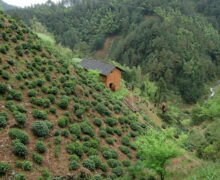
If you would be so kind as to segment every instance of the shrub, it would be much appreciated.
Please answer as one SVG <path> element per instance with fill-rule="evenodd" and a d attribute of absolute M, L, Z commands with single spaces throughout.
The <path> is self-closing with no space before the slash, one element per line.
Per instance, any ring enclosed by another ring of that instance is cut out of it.
<path fill-rule="evenodd" d="M 70 134 L 68 130 L 67 129 L 63 129 L 61 132 L 61 136 L 63 136 L 67 138 L 68 136 L 69 138 L 69 134 Z"/>
<path fill-rule="evenodd" d="M 5 175 L 9 172 L 10 168 L 11 168 L 9 164 L 4 162 L 0 162 L 0 177 Z"/>
<path fill-rule="evenodd" d="M 37 93 L 36 91 L 31 89 L 31 90 L 28 91 L 28 96 L 31 97 L 35 97 Z"/>
<path fill-rule="evenodd" d="M 49 131 L 50 131 L 48 127 L 46 122 L 42 121 L 37 121 L 33 123 L 32 127 L 32 131 L 34 134 L 35 135 L 39 137 L 44 137 L 44 138 L 48 136 L 49 135 Z"/>
<path fill-rule="evenodd" d="M 123 166 L 125 167 L 129 167 L 131 165 L 131 161 L 128 159 L 124 159 L 122 162 Z"/>
<path fill-rule="evenodd" d="M 126 146 L 120 146 L 119 148 L 121 151 L 122 152 L 125 154 L 128 154 L 126 155 L 130 154 L 130 151 L 128 147 Z"/>
<path fill-rule="evenodd" d="M 75 112 L 76 116 L 79 118 L 81 118 L 85 111 L 85 109 L 81 108 L 79 110 L 78 108 Z"/>
<path fill-rule="evenodd" d="M 42 164 L 43 160 L 42 156 L 38 154 L 34 153 L 33 152 L 32 157 L 33 161 L 38 164 Z"/>
<path fill-rule="evenodd" d="M 13 141 L 12 146 L 12 150 L 15 155 L 19 157 L 24 157 L 28 154 L 28 150 L 26 146 L 18 140 L 14 140 L 16 141 Z"/>
<path fill-rule="evenodd" d="M 90 178 L 92 179 L 90 180 L 102 180 L 103 179 L 101 175 L 100 174 L 96 174 Z"/>
<path fill-rule="evenodd" d="M 16 90 L 10 90 L 8 94 L 7 99 L 10 100 L 22 101 L 23 97 L 22 98 L 22 93 Z"/>
<path fill-rule="evenodd" d="M 3 95 L 8 91 L 8 88 L 6 84 L 1 83 L 0 86 L 0 94 Z"/>
<path fill-rule="evenodd" d="M 57 102 L 57 105 L 62 109 L 67 109 L 69 103 L 69 99 L 67 98 L 62 98 L 61 100 Z"/>
<path fill-rule="evenodd" d="M 39 153 L 45 153 L 46 151 L 46 146 L 44 142 L 42 141 L 37 141 L 36 145 L 35 146 L 36 151 Z"/>
<path fill-rule="evenodd" d="M 112 127 L 106 126 L 106 132 L 109 134 L 113 135 L 114 133 L 114 129 Z"/>
<path fill-rule="evenodd" d="M 108 163 L 109 167 L 114 168 L 121 166 L 120 162 L 118 160 L 114 159 L 111 159 L 107 160 L 107 165 Z"/>
<path fill-rule="evenodd" d="M 90 137 L 94 137 L 94 134 L 95 136 L 94 130 L 88 122 L 83 122 L 82 124 L 81 122 L 81 126 L 80 124 L 83 133 L 92 136 Z"/>
<path fill-rule="evenodd" d="M 50 94 L 49 93 L 48 98 L 52 104 L 54 104 L 56 99 L 56 96 L 52 94 Z"/>
<path fill-rule="evenodd" d="M 107 137 L 107 132 L 103 129 L 99 131 L 99 136 L 104 138 Z"/>
<path fill-rule="evenodd" d="M 79 167 L 79 162 L 75 160 L 71 160 L 69 164 L 69 170 L 77 170 Z"/>
<path fill-rule="evenodd" d="M 70 155 L 69 160 L 69 161 L 73 161 L 74 160 L 78 162 L 80 161 L 80 158 L 76 155 Z"/>
<path fill-rule="evenodd" d="M 94 171 L 95 169 L 95 162 L 91 159 L 87 158 L 89 159 L 85 159 L 83 162 L 83 167 L 84 167 L 90 170 L 90 171 Z"/>
<path fill-rule="evenodd" d="M 107 164 L 103 163 L 100 165 L 100 169 L 104 172 L 107 172 L 108 171 L 108 167 Z"/>
<path fill-rule="evenodd" d="M 32 97 L 30 100 L 31 103 L 38 106 L 45 108 L 49 108 L 51 103 L 49 99 L 38 98 Z"/>
<path fill-rule="evenodd" d="M 16 128 L 12 128 L 14 129 L 10 129 L 9 133 L 9 137 L 14 140 L 17 139 L 21 142 L 21 143 L 26 144 L 29 142 L 29 138 L 28 134 L 24 131 Z"/>
<path fill-rule="evenodd" d="M 61 118 L 58 120 L 58 126 L 62 128 L 64 128 L 68 125 L 69 119 L 65 116 Z"/>
<path fill-rule="evenodd" d="M 114 108 L 113 106 L 115 113 L 119 114 L 120 113 L 122 109 L 121 110 L 121 106 L 117 105 L 114 105 Z"/>
<path fill-rule="evenodd" d="M 98 113 L 100 113 L 100 115 L 105 116 L 111 116 L 111 112 L 106 108 L 105 109 L 105 105 L 100 103 L 101 104 L 98 104 L 95 108 Z"/>
<path fill-rule="evenodd" d="M 14 115 L 14 117 L 16 121 L 19 125 L 23 127 L 25 124 L 27 120 L 26 115 L 22 113 L 18 112 L 15 112 Z"/>
<path fill-rule="evenodd" d="M 128 146 L 130 145 L 130 141 L 129 137 L 125 136 L 123 137 L 122 137 L 121 141 L 123 145 Z"/>
<path fill-rule="evenodd" d="M 25 108 L 23 108 L 25 107 L 19 104 L 18 104 L 14 107 L 16 107 L 16 110 L 22 113 L 26 113 L 27 112 Z"/>
<path fill-rule="evenodd" d="M 107 159 L 117 159 L 118 157 L 118 153 L 114 150 L 108 150 L 110 149 L 105 147 L 102 151 L 103 156 Z"/>
<path fill-rule="evenodd" d="M 21 168 L 25 171 L 31 171 L 32 167 L 32 163 L 29 161 L 17 161 L 16 164 L 17 167 Z"/>
<path fill-rule="evenodd" d="M 97 127 L 101 127 L 102 123 L 101 119 L 97 118 L 94 119 L 94 123 Z"/>
<path fill-rule="evenodd" d="M 55 114 L 56 114 L 56 108 L 51 108 L 49 109 L 50 113 Z"/>
<path fill-rule="evenodd" d="M 18 173 L 17 175 L 16 173 L 13 180 L 26 180 L 26 178 L 24 174 Z"/>
<path fill-rule="evenodd" d="M 113 168 L 112 171 L 115 175 L 116 174 L 117 177 L 119 177 L 123 175 L 123 168 L 121 167 L 116 167 L 118 168 Z"/>
<path fill-rule="evenodd" d="M 80 137 L 81 133 L 81 128 L 79 124 L 71 124 L 69 127 L 69 129 L 70 133 L 76 135 L 78 137 Z"/>
<path fill-rule="evenodd" d="M 115 144 L 114 143 L 114 139 L 110 137 L 108 138 L 106 138 L 106 142 L 111 145 Z"/>
<path fill-rule="evenodd" d="M 104 120 L 106 124 L 107 124 L 112 127 L 117 125 L 117 120 L 113 118 L 105 118 Z"/>
<path fill-rule="evenodd" d="M 61 144 L 61 140 L 62 140 L 61 136 L 57 136 L 56 138 L 55 136 L 54 143 L 57 145 Z"/>
<path fill-rule="evenodd" d="M 80 142 L 76 142 L 74 143 L 68 144 L 66 147 L 67 152 L 70 154 L 75 154 L 79 156 L 80 158 L 83 154 L 83 148 L 81 143 Z"/>
<path fill-rule="evenodd" d="M 95 167 L 96 169 L 100 167 L 102 163 L 102 161 L 100 157 L 96 155 L 92 155 L 94 156 L 90 156 L 89 159 L 90 159 L 95 163 Z"/>
<path fill-rule="evenodd" d="M 122 131 L 120 129 L 116 128 L 114 128 L 114 133 L 118 135 L 118 136 L 122 136 Z"/>
<path fill-rule="evenodd" d="M 32 111 L 32 115 L 35 119 L 39 119 L 46 120 L 47 118 L 47 112 L 43 111 L 41 111 L 36 109 Z"/>
<path fill-rule="evenodd" d="M 0 128 L 2 128 L 6 127 L 8 118 L 7 114 L 4 112 L 0 112 Z"/>
<path fill-rule="evenodd" d="M 10 74 L 6 71 L 2 71 L 2 73 L 1 74 L 3 79 L 8 80 L 10 79 Z"/>
<path fill-rule="evenodd" d="M 137 131 L 141 129 L 141 125 L 140 124 L 136 122 L 132 122 L 130 125 L 130 127 L 133 131 Z"/>

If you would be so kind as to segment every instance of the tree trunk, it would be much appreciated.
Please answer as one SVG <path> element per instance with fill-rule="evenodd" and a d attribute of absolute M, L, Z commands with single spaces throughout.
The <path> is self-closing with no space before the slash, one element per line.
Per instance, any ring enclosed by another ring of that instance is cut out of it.
<path fill-rule="evenodd" d="M 161 180 L 164 180 L 165 178 L 164 174 L 162 173 L 160 173 L 160 176 Z"/>

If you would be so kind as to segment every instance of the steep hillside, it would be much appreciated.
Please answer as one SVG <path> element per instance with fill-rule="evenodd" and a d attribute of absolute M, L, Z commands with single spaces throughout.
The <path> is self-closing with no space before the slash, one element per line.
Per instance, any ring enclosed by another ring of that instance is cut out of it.
<path fill-rule="evenodd" d="M 50 179 L 53 177 L 65 177 L 70 179 L 76 177 L 84 179 L 88 177 L 96 179 L 101 179 L 104 177 L 110 177 L 114 178 L 123 174 L 124 168 L 135 162 L 137 158 L 135 146 L 133 144 L 134 139 L 139 133 L 147 128 L 146 123 L 147 119 L 130 112 L 128 108 L 123 105 L 121 101 L 116 99 L 115 96 L 98 81 L 94 73 L 86 72 L 75 64 L 68 63 L 60 58 L 59 53 L 52 49 L 44 46 L 34 33 L 25 27 L 9 17 L 1 13 L 0 16 L 0 29 L 1 33 L 0 44 L 0 51 L 1 55 L 0 64 L 0 153 L 0 177 L 4 179 L 25 179 L 24 176 L 28 179 L 32 180 L 37 179 Z"/>

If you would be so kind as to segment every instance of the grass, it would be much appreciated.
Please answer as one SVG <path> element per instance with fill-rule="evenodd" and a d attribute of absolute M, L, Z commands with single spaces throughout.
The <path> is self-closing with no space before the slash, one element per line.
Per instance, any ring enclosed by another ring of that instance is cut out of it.
<path fill-rule="evenodd" d="M 55 43 L 55 41 L 53 37 L 42 33 L 37 33 L 37 36 L 44 41 L 48 42 L 54 45 Z"/>

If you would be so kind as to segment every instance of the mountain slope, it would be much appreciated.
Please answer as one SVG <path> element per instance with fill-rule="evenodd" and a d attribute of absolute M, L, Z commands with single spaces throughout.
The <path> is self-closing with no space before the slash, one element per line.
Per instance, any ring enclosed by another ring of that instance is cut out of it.
<path fill-rule="evenodd" d="M 1 29 L 2 35 L 0 41 L 1 62 L 0 67 L 0 147 L 0 175 L 5 179 L 26 176 L 27 179 L 35 179 L 40 176 L 44 179 L 51 177 L 87 177 L 90 179 L 96 173 L 95 177 L 116 177 L 122 175 L 125 167 L 136 161 L 136 149 L 133 143 L 134 137 L 147 128 L 145 121 L 142 117 L 133 113 L 118 100 L 114 97 L 112 93 L 101 84 L 93 73 L 86 72 L 75 64 L 69 63 L 62 59 L 58 52 L 42 44 L 41 40 L 22 24 L 18 24 L 15 20 L 1 13 Z"/>
<path fill-rule="evenodd" d="M 17 8 L 18 7 L 8 4 L 5 2 L 1 0 L 0 1 L 0 7 L 4 8 L 2 9 L 6 11 L 8 10 Z"/>

